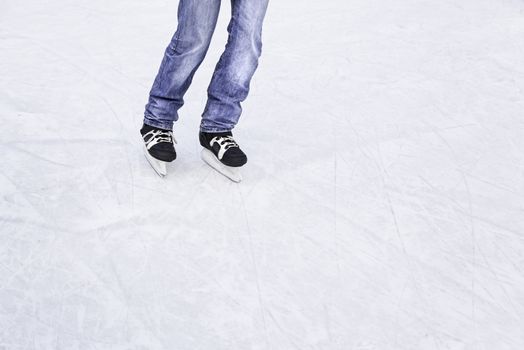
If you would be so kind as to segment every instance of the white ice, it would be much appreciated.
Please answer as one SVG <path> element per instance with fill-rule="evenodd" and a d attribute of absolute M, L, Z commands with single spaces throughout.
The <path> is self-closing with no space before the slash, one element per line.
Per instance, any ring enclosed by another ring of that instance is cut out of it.
<path fill-rule="evenodd" d="M 0 0 L 0 349 L 223 350 L 398 350 L 524 350 L 524 2 L 520 0 L 272 0 L 266 19 L 263 56 L 235 136 L 250 157 L 237 185 L 201 162 L 197 131 L 211 73 L 225 42 L 229 2 L 224 1 L 220 22 L 208 57 L 195 78 L 175 129 L 178 157 L 163 180 L 154 173 L 142 154 L 139 131 L 144 105 L 163 52 L 176 26 L 177 0 L 26 0 Z"/>

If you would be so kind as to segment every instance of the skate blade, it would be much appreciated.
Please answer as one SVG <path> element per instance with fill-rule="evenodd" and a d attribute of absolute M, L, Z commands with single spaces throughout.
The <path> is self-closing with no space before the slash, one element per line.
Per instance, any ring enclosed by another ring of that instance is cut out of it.
<path fill-rule="evenodd" d="M 167 162 L 161 161 L 151 156 L 144 144 L 144 154 L 147 160 L 156 173 L 161 177 L 163 177 L 167 175 Z"/>
<path fill-rule="evenodd" d="M 240 169 L 235 167 L 230 167 L 223 164 L 218 160 L 212 152 L 207 149 L 203 148 L 201 152 L 201 156 L 202 160 L 218 172 L 225 176 L 231 180 L 238 183 L 242 181 L 242 177 L 240 173 Z"/>

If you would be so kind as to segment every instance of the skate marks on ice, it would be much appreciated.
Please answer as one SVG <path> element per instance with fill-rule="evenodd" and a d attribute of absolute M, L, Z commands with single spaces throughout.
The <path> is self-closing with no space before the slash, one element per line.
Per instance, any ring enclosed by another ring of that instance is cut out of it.
<path fill-rule="evenodd" d="M 180 125 L 181 151 L 168 182 L 159 180 L 147 163 L 135 139 L 148 89 L 172 29 L 176 2 L 81 1 L 64 5 L 64 1 L 31 1 L 22 7 L 8 0 L 0 24 L 0 102 L 2 109 L 0 191 L 0 349 L 127 349 L 372 350 L 511 350 L 524 348 L 522 327 L 524 311 L 523 218 L 523 78 L 518 64 L 522 59 L 523 4 L 516 1 L 463 0 L 460 7 L 450 1 L 319 1 L 306 3 L 296 0 L 271 3 L 265 30 L 265 51 L 240 126 L 247 135 L 251 164 L 240 187 L 218 175 L 199 159 L 201 149 L 195 136 L 201 105 L 206 87 L 222 46 L 215 44 L 191 88 Z"/>

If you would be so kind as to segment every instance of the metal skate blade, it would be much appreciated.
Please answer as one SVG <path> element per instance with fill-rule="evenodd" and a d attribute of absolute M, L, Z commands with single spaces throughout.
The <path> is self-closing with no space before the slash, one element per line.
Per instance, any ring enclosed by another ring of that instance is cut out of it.
<path fill-rule="evenodd" d="M 218 160 L 212 152 L 207 149 L 203 148 L 201 152 L 201 156 L 202 160 L 214 169 L 231 180 L 238 183 L 242 181 L 242 177 L 240 173 L 240 169 L 235 167 L 230 167 L 223 164 Z"/>
<path fill-rule="evenodd" d="M 144 144 L 144 154 L 146 158 L 151 166 L 160 177 L 163 177 L 167 175 L 167 163 L 163 161 L 161 161 L 151 156 Z"/>

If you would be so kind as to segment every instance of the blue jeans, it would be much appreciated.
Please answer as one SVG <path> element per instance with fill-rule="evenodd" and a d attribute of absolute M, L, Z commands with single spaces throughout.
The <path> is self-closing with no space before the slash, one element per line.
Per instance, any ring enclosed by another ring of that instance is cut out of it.
<path fill-rule="evenodd" d="M 229 34 L 227 45 L 216 67 L 208 89 L 208 100 L 202 117 L 200 129 L 206 132 L 219 132 L 232 130 L 237 123 L 242 111 L 240 103 L 247 98 L 251 79 L 257 67 L 262 48 L 261 37 L 263 20 L 269 0 L 232 0 L 232 16 L 227 29 Z M 144 121 L 148 125 L 171 130 L 174 122 L 178 120 L 178 111 L 184 103 L 183 96 L 191 84 L 194 74 L 206 55 L 217 22 L 221 0 L 180 0 L 178 11 L 178 27 L 166 51 L 149 96 L 149 101 L 146 106 Z"/>

